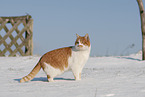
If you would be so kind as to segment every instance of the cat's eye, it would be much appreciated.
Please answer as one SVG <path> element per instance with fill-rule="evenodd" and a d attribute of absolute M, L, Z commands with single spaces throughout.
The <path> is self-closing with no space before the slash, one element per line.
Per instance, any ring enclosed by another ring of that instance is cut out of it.
<path fill-rule="evenodd" d="M 79 44 L 79 42 L 76 42 L 76 44 Z"/>

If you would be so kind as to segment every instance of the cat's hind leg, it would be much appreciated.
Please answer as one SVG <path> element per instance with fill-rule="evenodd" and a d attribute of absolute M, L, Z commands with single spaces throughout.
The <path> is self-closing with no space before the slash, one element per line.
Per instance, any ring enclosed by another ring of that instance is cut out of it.
<path fill-rule="evenodd" d="M 48 81 L 50 82 L 54 82 L 53 78 L 57 77 L 56 76 L 61 74 L 63 72 L 59 69 L 55 68 L 49 64 L 44 62 L 44 64 L 45 68 L 43 69 L 47 76 Z"/>
<path fill-rule="evenodd" d="M 53 78 L 48 75 L 47 76 L 48 82 L 54 82 Z"/>

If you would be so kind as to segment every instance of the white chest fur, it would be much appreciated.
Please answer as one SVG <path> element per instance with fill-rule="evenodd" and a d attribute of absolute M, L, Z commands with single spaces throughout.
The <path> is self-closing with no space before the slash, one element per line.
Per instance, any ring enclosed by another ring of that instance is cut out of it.
<path fill-rule="evenodd" d="M 81 51 L 73 50 L 72 48 L 72 56 L 70 57 L 68 63 L 69 61 L 69 66 L 72 67 L 72 65 L 80 66 L 85 64 L 89 57 L 90 51 L 90 50 Z"/>
<path fill-rule="evenodd" d="M 89 57 L 90 53 L 90 47 L 88 50 L 80 51 L 78 51 L 74 49 L 72 49 L 72 55 L 69 59 L 68 61 L 69 67 L 69 69 L 71 69 L 75 77 L 76 75 L 76 79 L 80 80 L 78 79 L 80 79 L 80 75 L 84 66 L 86 63 Z"/>

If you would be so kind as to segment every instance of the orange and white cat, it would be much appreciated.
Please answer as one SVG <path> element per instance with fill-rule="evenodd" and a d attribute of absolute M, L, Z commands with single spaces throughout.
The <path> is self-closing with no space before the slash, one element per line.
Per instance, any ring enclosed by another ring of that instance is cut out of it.
<path fill-rule="evenodd" d="M 72 70 L 73 74 L 74 74 L 75 80 L 81 80 L 81 74 L 82 70 L 88 59 L 90 54 L 91 47 L 90 42 L 89 35 L 87 34 L 83 37 L 82 37 L 77 34 L 77 38 L 75 42 L 75 46 L 62 48 L 58 49 L 48 52 L 42 56 L 37 64 L 31 72 L 26 76 L 21 79 L 20 82 L 25 82 L 33 79 L 35 76 L 39 71 L 42 68 L 46 74 L 49 82 L 52 82 L 54 77 L 61 74 L 65 72 L 65 71 Z"/>

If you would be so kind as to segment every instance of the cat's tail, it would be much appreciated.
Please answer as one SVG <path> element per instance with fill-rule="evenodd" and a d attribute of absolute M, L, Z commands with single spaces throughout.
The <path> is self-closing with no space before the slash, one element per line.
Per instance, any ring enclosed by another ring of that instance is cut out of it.
<path fill-rule="evenodd" d="M 28 81 L 33 79 L 38 72 L 40 71 L 41 67 L 40 62 L 37 63 L 37 64 L 29 74 L 21 79 L 20 82 L 20 83 Z"/>

